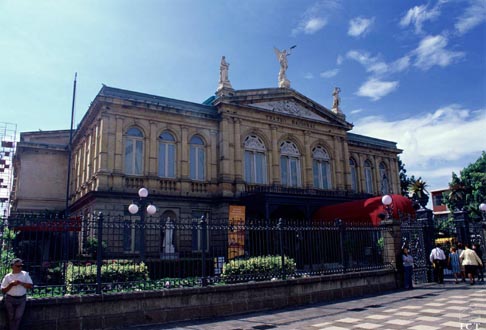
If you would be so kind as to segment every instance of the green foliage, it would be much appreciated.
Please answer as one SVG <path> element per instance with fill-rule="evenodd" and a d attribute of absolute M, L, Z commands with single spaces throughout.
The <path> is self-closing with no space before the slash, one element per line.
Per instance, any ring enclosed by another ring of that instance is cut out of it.
<path fill-rule="evenodd" d="M 460 176 L 453 172 L 451 181 L 449 184 L 449 192 L 445 197 L 445 202 L 449 210 L 465 210 L 473 219 L 477 220 L 481 219 L 481 214 L 479 210 L 479 205 L 486 202 L 486 153 L 484 150 L 477 161 L 469 165 L 460 171 Z"/>
<path fill-rule="evenodd" d="M 282 261 L 281 256 L 264 256 L 262 257 L 254 257 L 247 259 L 242 259 L 232 260 L 224 264 L 223 269 L 222 276 L 224 279 L 241 276 L 258 274 L 259 275 L 264 275 L 261 277 L 267 277 L 273 275 L 282 273 Z M 292 258 L 284 257 L 285 274 L 293 274 L 296 269 L 296 263 Z"/>
<path fill-rule="evenodd" d="M 408 187 L 410 184 L 410 179 L 407 175 L 407 170 L 405 169 L 405 165 L 401 160 L 399 156 L 398 159 L 399 172 L 400 184 L 400 195 L 408 197 Z"/>
<path fill-rule="evenodd" d="M 86 253 L 91 254 L 89 255 L 96 256 L 97 255 L 98 243 L 98 242 L 97 238 L 93 237 L 89 237 L 86 242 L 85 247 L 85 249 Z M 103 254 L 106 250 L 107 248 L 107 243 L 104 241 L 102 241 L 102 252 Z"/>
<path fill-rule="evenodd" d="M 428 194 L 429 194 L 426 188 L 428 186 L 426 182 L 420 177 L 416 179 L 412 176 L 410 179 L 410 183 L 408 187 L 408 194 L 409 198 L 416 202 L 417 202 L 424 207 L 425 207 L 428 202 L 429 198 Z"/>
<path fill-rule="evenodd" d="M 384 249 L 384 238 L 382 237 L 380 237 L 377 242 L 376 244 L 378 249 L 380 250 L 378 251 L 383 251 Z"/>
<path fill-rule="evenodd" d="M 10 229 L 6 226 L 5 226 L 2 234 L 3 246 L 1 246 L 0 263 L 0 276 L 4 277 L 3 276 L 9 272 L 10 272 L 11 268 L 10 264 L 12 259 L 14 259 L 16 256 L 13 250 L 12 245 L 13 240 L 15 239 L 17 234 L 14 230 Z"/>
<path fill-rule="evenodd" d="M 437 237 L 440 233 L 442 233 L 446 236 L 453 236 L 455 231 L 454 216 L 450 215 L 446 217 L 436 216 L 434 218 L 435 223 L 434 226 L 436 233 Z"/>
<path fill-rule="evenodd" d="M 130 261 L 118 260 L 111 261 L 105 261 L 101 267 L 101 279 L 102 283 L 142 282 L 149 280 L 149 274 L 148 267 L 143 262 L 139 263 L 135 263 Z M 79 287 L 85 285 L 96 284 L 97 266 L 89 263 L 82 265 L 76 265 L 72 263 L 69 263 L 66 270 L 66 288 L 68 293 L 75 293 L 75 287 Z"/>

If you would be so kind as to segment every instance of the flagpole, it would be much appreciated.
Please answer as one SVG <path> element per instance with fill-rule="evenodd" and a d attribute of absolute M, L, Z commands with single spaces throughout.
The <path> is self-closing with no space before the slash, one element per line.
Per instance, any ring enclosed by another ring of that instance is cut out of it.
<path fill-rule="evenodd" d="M 67 180 L 66 189 L 65 212 L 65 216 L 67 217 L 69 213 L 68 209 L 69 207 L 70 182 L 71 172 L 71 167 L 72 147 L 72 143 L 74 123 L 74 117 L 75 103 L 76 91 L 77 75 L 77 71 L 75 74 L 73 86 L 72 106 L 71 113 L 71 121 L 69 138 L 69 142 L 67 147 L 68 151 L 68 157 Z"/>

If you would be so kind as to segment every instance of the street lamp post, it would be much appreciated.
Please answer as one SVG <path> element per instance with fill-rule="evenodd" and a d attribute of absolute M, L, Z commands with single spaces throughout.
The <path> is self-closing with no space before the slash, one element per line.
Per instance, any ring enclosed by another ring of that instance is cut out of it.
<path fill-rule="evenodd" d="M 482 203 L 479 205 L 479 209 L 481 212 L 483 222 L 486 222 L 486 203 Z"/>
<path fill-rule="evenodd" d="M 147 189 L 143 187 L 139 189 L 138 193 L 139 199 L 138 203 L 132 203 L 128 206 L 128 210 L 130 214 L 134 215 L 138 213 L 140 207 L 140 224 L 142 232 L 142 238 L 140 244 L 140 257 L 142 261 L 145 261 L 145 219 L 146 213 L 151 216 L 151 215 L 155 214 L 157 210 L 155 206 L 150 203 L 147 199 L 149 193 Z"/>
<path fill-rule="evenodd" d="M 386 216 L 385 219 L 391 219 L 393 216 L 393 200 L 391 196 L 389 195 L 384 195 L 381 200 L 383 205 L 386 212 Z"/>

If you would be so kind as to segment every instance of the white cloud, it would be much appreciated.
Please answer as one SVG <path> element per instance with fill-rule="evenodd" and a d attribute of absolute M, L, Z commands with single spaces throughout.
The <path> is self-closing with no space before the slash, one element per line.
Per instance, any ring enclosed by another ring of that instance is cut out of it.
<path fill-rule="evenodd" d="M 342 64 L 344 60 L 343 56 L 339 55 L 336 60 L 336 64 L 339 65 L 341 65 Z"/>
<path fill-rule="evenodd" d="M 372 57 L 369 53 L 365 52 L 361 52 L 356 50 L 350 50 L 346 55 L 347 58 L 354 60 L 363 65 L 368 72 L 379 73 L 383 73 L 386 69 L 386 64 L 380 61 L 379 61 L 378 57 Z"/>
<path fill-rule="evenodd" d="M 370 29 L 374 21 L 374 18 L 367 18 L 358 17 L 351 19 L 349 23 L 348 35 L 355 37 L 358 37 L 365 34 L 370 31 Z"/>
<path fill-rule="evenodd" d="M 406 166 L 407 174 L 423 177 L 430 185 L 432 189 L 444 188 L 450 180 L 452 171 L 457 173 L 470 163 L 475 161 L 486 148 L 486 136 L 483 131 L 486 126 L 486 108 L 476 110 L 466 109 L 453 103 L 430 113 L 424 113 L 402 120 L 388 121 L 381 117 L 365 117 L 356 121 L 353 131 L 360 134 L 397 142 L 397 147 L 404 150 L 401 158 Z"/>
<path fill-rule="evenodd" d="M 422 29 L 423 25 L 426 21 L 432 20 L 438 17 L 440 13 L 439 6 L 440 8 L 441 1 L 439 1 L 436 6 L 429 10 L 427 5 L 416 6 L 408 10 L 407 14 L 401 19 L 400 24 L 401 27 L 408 27 L 409 25 L 413 25 L 417 34 L 422 33 Z"/>
<path fill-rule="evenodd" d="M 305 74 L 304 77 L 306 79 L 310 80 L 314 78 L 314 77 L 312 73 L 309 72 Z"/>
<path fill-rule="evenodd" d="M 327 19 L 320 17 L 314 17 L 301 21 L 297 28 L 293 29 L 292 31 L 292 35 L 294 36 L 302 32 L 306 34 L 313 34 L 322 29 L 327 23 Z"/>
<path fill-rule="evenodd" d="M 305 23 L 304 29 L 304 33 L 309 34 L 313 34 L 321 29 L 327 24 L 327 20 L 326 20 L 322 18 L 313 18 L 311 19 Z"/>
<path fill-rule="evenodd" d="M 323 78 L 331 78 L 337 75 L 339 71 L 339 69 L 332 69 L 320 73 L 320 76 Z"/>
<path fill-rule="evenodd" d="M 406 55 L 391 63 L 390 66 L 390 70 L 393 72 L 401 72 L 407 69 L 410 65 L 410 57 Z"/>
<path fill-rule="evenodd" d="M 433 66 L 436 65 L 443 67 L 447 66 L 453 62 L 463 57 L 465 53 L 461 52 L 451 51 L 445 49 L 448 42 L 447 38 L 441 35 L 437 35 L 435 36 L 427 36 L 422 39 L 419 45 L 413 52 L 417 57 L 414 65 L 418 67 L 423 70 L 427 70 Z"/>
<path fill-rule="evenodd" d="M 291 34 L 293 37 L 301 33 L 309 34 L 313 34 L 317 32 L 327 25 L 328 19 L 336 10 L 341 7 L 340 1 L 336 0 L 320 0 L 313 4 L 313 5 L 306 9 L 296 27 L 292 29 Z"/>
<path fill-rule="evenodd" d="M 351 111 L 350 112 L 351 116 L 352 115 L 360 113 L 364 110 L 362 109 L 356 109 Z"/>
<path fill-rule="evenodd" d="M 368 97 L 375 101 L 376 101 L 388 94 L 394 91 L 398 87 L 399 83 L 398 81 L 382 81 L 376 78 L 372 78 L 367 81 L 361 86 L 356 94 L 360 96 Z"/>
<path fill-rule="evenodd" d="M 484 22 L 486 22 L 486 2 L 483 0 L 472 0 L 470 6 L 466 8 L 466 9 L 463 15 L 459 17 L 455 25 L 455 28 L 459 35 L 462 35 Z"/>
<path fill-rule="evenodd" d="M 388 73 L 395 73 L 400 72 L 408 68 L 410 64 L 410 56 L 406 55 L 388 64 L 381 60 L 379 56 L 372 57 L 369 53 L 352 50 L 345 54 L 347 58 L 354 60 L 358 62 L 364 66 L 367 72 L 370 72 L 376 75 L 382 75 Z"/>

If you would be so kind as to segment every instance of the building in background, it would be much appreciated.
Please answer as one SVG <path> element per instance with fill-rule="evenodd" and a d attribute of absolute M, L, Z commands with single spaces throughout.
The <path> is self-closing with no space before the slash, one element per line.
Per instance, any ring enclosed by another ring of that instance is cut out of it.
<path fill-rule="evenodd" d="M 432 209 L 435 221 L 438 222 L 447 220 L 447 219 L 451 213 L 449 209 L 447 207 L 443 200 L 443 194 L 449 192 L 449 188 L 444 188 L 446 189 L 441 189 L 430 191 L 432 199 Z"/>
<path fill-rule="evenodd" d="M 0 212 L 0 216 L 8 216 L 10 213 L 10 207 L 11 191 L 13 184 L 13 161 L 15 150 L 15 145 L 17 130 L 16 124 L 2 122 L 0 125 Z"/>
<path fill-rule="evenodd" d="M 399 192 L 399 181 L 397 156 L 401 151 L 394 142 L 351 133 L 353 125 L 347 122 L 343 113 L 338 108 L 330 110 L 290 88 L 267 88 L 248 90 L 235 90 L 223 84 L 214 96 L 200 104 L 105 86 L 98 93 L 75 131 L 72 144 L 69 192 L 69 214 L 73 216 L 87 216 L 96 212 L 129 217 L 128 205 L 137 198 L 137 192 L 142 187 L 148 188 L 150 201 L 158 208 L 156 217 L 163 224 L 169 218 L 173 221 L 192 221 L 206 215 L 208 219 L 227 218 L 230 205 L 245 206 L 246 219 L 258 218 L 273 221 L 279 218 L 294 219 L 303 224 L 310 222 L 314 213 L 321 206 Z M 16 158 L 16 182 L 12 209 L 16 212 L 45 209 L 63 209 L 66 194 L 69 130 L 22 133 Z M 148 255 L 158 255 L 160 251 L 160 237 L 145 237 Z M 134 253 L 135 244 L 125 244 L 109 248 L 112 253 Z M 136 241 L 137 232 L 120 233 L 128 236 L 125 242 Z M 88 231 L 83 229 L 83 235 L 93 235 Z"/>
<path fill-rule="evenodd" d="M 56 130 L 50 131 L 24 132 L 20 133 L 20 141 L 17 143 L 15 156 L 13 160 L 14 170 L 14 184 L 12 188 L 12 196 L 11 205 L 13 213 L 24 213 L 44 211 L 55 212 L 63 212 L 66 205 L 67 165 L 68 154 L 67 149 L 69 138 L 69 130 Z"/>

